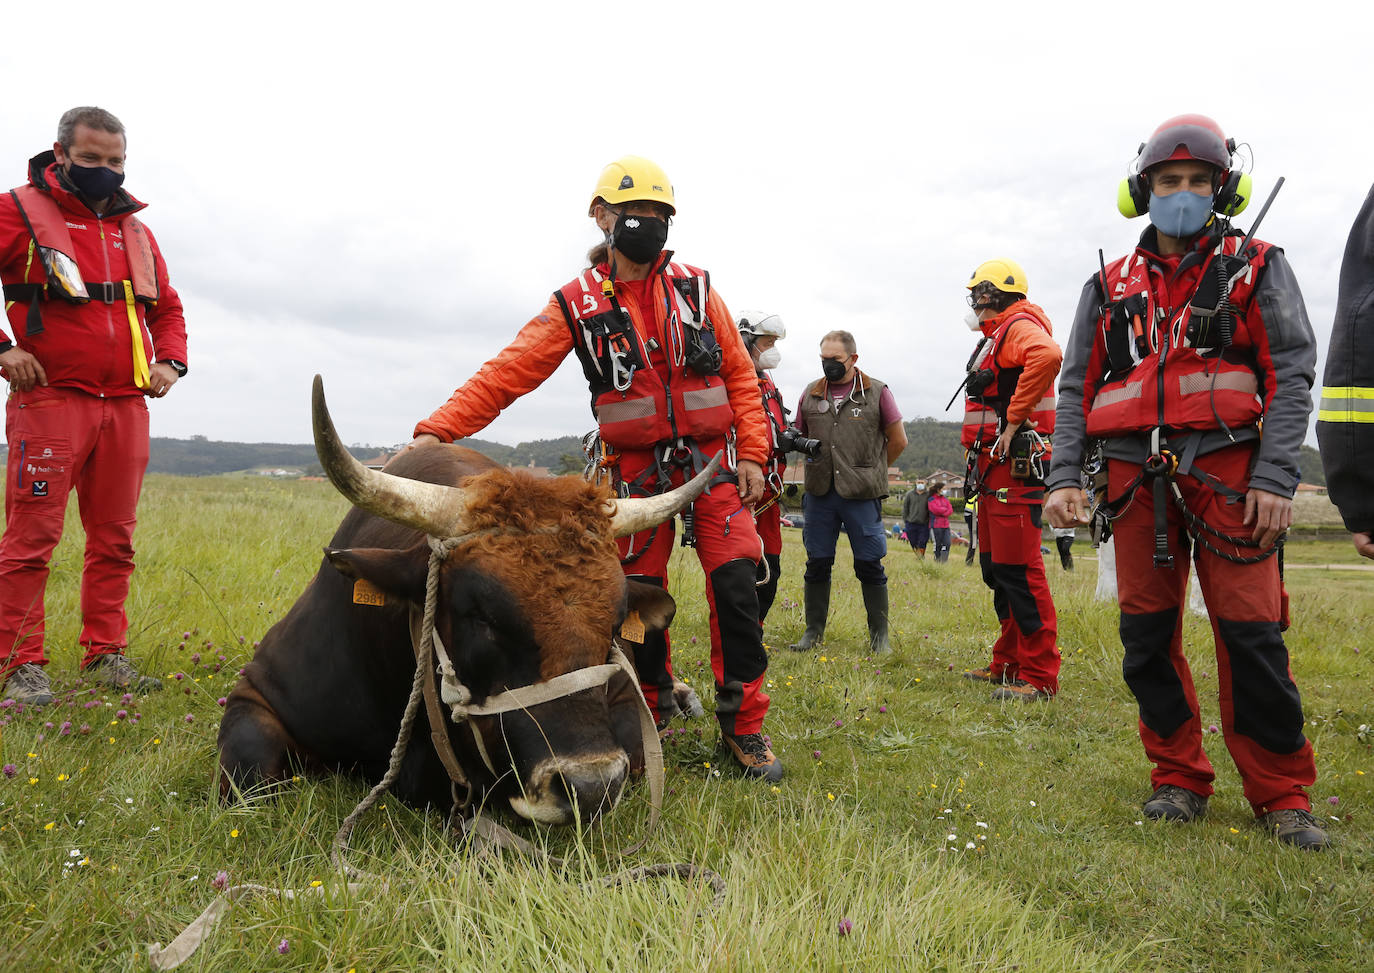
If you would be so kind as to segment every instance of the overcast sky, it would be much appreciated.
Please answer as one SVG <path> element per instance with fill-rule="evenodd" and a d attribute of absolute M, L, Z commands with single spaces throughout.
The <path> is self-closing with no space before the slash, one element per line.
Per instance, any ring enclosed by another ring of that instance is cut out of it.
<path fill-rule="evenodd" d="M 1146 223 L 1116 214 L 1116 187 L 1138 145 L 1165 118 L 1190 110 L 1210 115 L 1253 152 L 1255 201 L 1237 222 L 1247 228 L 1280 174 L 1288 178 L 1259 235 L 1284 247 L 1302 286 L 1324 360 L 1344 239 L 1374 176 L 1369 73 L 1372 16 L 1366 4 L 972 4 L 749 2 L 675 4 L 489 3 L 133 3 L 10 4 L 0 65 L 7 89 L 0 152 L 11 186 L 23 180 L 27 158 L 50 146 L 62 111 L 92 103 L 118 114 L 129 131 L 127 188 L 141 199 L 187 309 L 191 374 L 164 400 L 151 402 L 153 435 L 247 441 L 308 442 L 310 376 L 322 373 L 337 425 L 348 442 L 397 444 L 579 270 L 599 234 L 585 212 L 600 167 L 627 152 L 656 159 L 673 179 L 679 210 L 668 241 L 681 258 L 704 267 L 734 313 L 754 307 L 782 314 L 789 330 L 776 377 L 789 402 L 818 374 L 817 340 L 833 327 L 855 333 L 862 367 L 889 383 L 906 418 L 941 415 L 971 348 L 963 286 L 974 266 L 993 255 L 1017 259 L 1064 340 L 1079 292 L 1104 247 L 1108 260 L 1129 250 Z M 508 444 L 589 430 L 588 390 L 572 356 L 553 377 L 480 434 Z"/>

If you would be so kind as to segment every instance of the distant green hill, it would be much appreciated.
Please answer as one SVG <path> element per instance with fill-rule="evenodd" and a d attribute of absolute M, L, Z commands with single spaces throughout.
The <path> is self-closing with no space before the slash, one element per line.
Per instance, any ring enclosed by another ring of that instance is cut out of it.
<path fill-rule="evenodd" d="M 321 470 L 312 444 L 245 443 L 214 441 L 199 436 L 188 439 L 152 438 L 149 472 L 191 476 L 212 475 L 253 469 L 280 469 L 318 475 Z M 919 477 L 938 469 L 963 470 L 965 453 L 959 443 L 961 427 L 959 422 L 920 418 L 905 423 L 909 444 L 895 464 L 907 478 Z M 534 441 L 513 446 L 476 439 L 463 440 L 463 444 L 504 465 L 545 467 L 556 473 L 581 472 L 583 462 L 580 437 L 570 436 Z M 1302 482 L 1326 485 L 1318 451 L 1304 444 L 1300 458 Z M 369 460 L 394 447 L 352 446 L 349 451 L 361 460 Z M 8 448 L 0 443 L 0 458 Z"/>

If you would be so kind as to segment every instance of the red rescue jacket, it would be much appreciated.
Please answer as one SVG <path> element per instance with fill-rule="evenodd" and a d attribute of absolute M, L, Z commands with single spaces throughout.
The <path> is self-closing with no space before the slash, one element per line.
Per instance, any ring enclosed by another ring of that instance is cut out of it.
<path fill-rule="evenodd" d="M 765 415 L 767 420 L 770 454 L 764 469 L 767 482 L 766 488 L 769 492 L 765 499 L 771 496 L 775 499 L 782 482 L 782 477 L 786 467 L 785 454 L 781 447 L 780 434 L 787 425 L 786 413 L 779 391 L 770 374 L 766 371 L 759 374 L 758 383 Z"/>
<path fill-rule="evenodd" d="M 5 305 L 11 333 L 0 330 L 0 345 L 10 340 L 36 357 L 43 366 L 50 385 L 76 388 L 96 396 L 143 395 L 138 378 L 154 360 L 187 361 L 185 325 L 181 301 L 168 279 L 165 263 L 152 233 L 132 215 L 145 207 L 122 189 L 115 194 L 110 211 L 97 217 L 66 183 L 50 151 L 31 159 L 28 185 L 0 195 L 0 281 L 5 285 Z M 75 275 L 66 288 L 51 274 L 40 247 L 58 251 L 70 261 L 61 265 Z M 84 280 L 87 299 L 70 296 Z M 143 372 L 137 372 L 135 354 L 142 360 Z"/>
<path fill-rule="evenodd" d="M 1105 283 L 1111 299 L 1098 320 L 1102 340 L 1095 343 L 1084 389 L 1087 435 L 1109 437 L 1155 430 L 1208 430 L 1254 427 L 1266 407 L 1256 360 L 1256 341 L 1266 341 L 1264 326 L 1252 306 L 1252 291 L 1271 245 L 1253 240 L 1247 261 L 1238 258 L 1224 269 L 1220 256 L 1235 256 L 1242 240 L 1237 231 L 1220 239 L 1203 237 L 1202 247 L 1184 255 L 1165 258 L 1140 250 L 1107 266 Z M 1216 283 L 1223 272 L 1229 281 L 1229 289 Z M 1214 303 L 1219 295 L 1227 298 L 1219 310 Z"/>
<path fill-rule="evenodd" d="M 1000 434 L 999 421 L 1034 422 L 1036 432 L 1046 437 L 1053 433 L 1056 407 L 1053 385 L 1063 355 L 1051 337 L 1052 331 L 1048 317 L 1040 307 L 1021 299 L 981 325 L 984 338 L 970 363 L 970 368 L 985 375 L 985 381 L 980 389 L 967 395 L 961 442 L 965 449 L 990 448 Z"/>

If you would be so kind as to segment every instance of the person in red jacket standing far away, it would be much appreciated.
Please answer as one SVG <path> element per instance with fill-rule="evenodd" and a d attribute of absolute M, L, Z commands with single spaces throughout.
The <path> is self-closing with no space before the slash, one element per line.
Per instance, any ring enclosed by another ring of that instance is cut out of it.
<path fill-rule="evenodd" d="M 1216 775 L 1203 747 L 1199 703 L 1182 643 L 1182 605 L 1192 556 L 1212 624 L 1222 731 L 1256 820 L 1284 843 L 1315 851 L 1329 844 L 1324 827 L 1311 813 L 1307 789 L 1316 779 L 1314 756 L 1282 632 L 1287 626 L 1287 602 L 1277 554 L 1290 519 L 1315 377 L 1316 344 L 1297 282 L 1282 250 L 1230 225 L 1248 201 L 1251 180 L 1235 166 L 1235 143 L 1207 116 L 1185 115 L 1166 120 L 1143 144 L 1118 195 L 1118 208 L 1128 217 L 1147 212 L 1151 224 L 1127 256 L 1099 266 L 1081 294 L 1063 366 L 1046 514 L 1056 528 L 1088 521 L 1082 472 L 1094 473 L 1099 506 L 1115 540 L 1124 677 L 1138 704 L 1140 738 L 1153 768 L 1145 817 L 1186 823 L 1204 815 Z"/>
<path fill-rule="evenodd" d="M 138 499 L 149 454 L 148 397 L 162 398 L 187 371 L 185 325 L 181 301 L 169 281 L 160 250 L 148 229 L 134 215 L 145 206 L 122 188 L 127 137 L 118 118 L 98 107 L 79 107 L 63 114 L 53 148 L 29 161 L 29 183 L 0 196 L 0 269 L 9 332 L 0 326 L 0 373 L 11 385 L 6 411 L 7 468 L 4 535 L 0 538 L 0 675 L 6 697 L 34 706 L 53 700 L 46 671 L 44 595 L 51 555 L 61 536 L 69 492 L 75 488 L 86 538 L 81 594 L 83 669 L 100 683 L 146 692 L 161 688 L 160 681 L 140 674 L 125 654 L 128 624 L 125 603 L 134 566 L 132 540 Z"/>
<path fill-rule="evenodd" d="M 729 312 L 705 271 L 678 261 L 663 247 L 675 209 L 673 188 L 662 168 L 649 160 L 628 155 L 605 167 L 591 196 L 589 214 L 606 239 L 589 253 L 590 266 L 556 291 L 544 309 L 526 324 L 510 345 L 487 363 L 430 417 L 416 425 L 414 443 L 455 440 L 478 433 L 514 400 L 538 387 L 572 351 L 577 355 L 589 385 L 601 443 L 620 495 L 642 497 L 666 492 L 702 470 L 718 450 L 726 452 L 727 466 L 684 516 L 684 544 L 694 545 L 706 579 L 717 717 L 726 747 L 747 776 L 776 782 L 784 771 L 761 729 L 770 698 L 763 691 L 767 665 L 754 580 L 762 548 L 749 509 L 762 498 L 770 445 L 754 365 Z M 663 731 L 676 712 L 668 635 L 639 631 L 640 642 L 622 627 L 622 636 L 630 642 L 646 699 Z M 665 587 L 675 528 L 671 522 L 619 541 L 625 574 L 639 581 Z"/>
<path fill-rule="evenodd" d="M 1045 311 L 1025 298 L 1029 287 L 1023 267 L 1008 259 L 991 259 L 976 268 L 966 285 L 975 319 L 970 326 L 982 336 L 968 364 L 962 443 L 968 452 L 966 496 L 978 499 L 977 542 L 984 583 L 991 589 L 1000 629 L 988 667 L 965 672 L 967 678 L 998 684 L 992 699 L 1031 702 L 1051 699 L 1059 690 L 1060 654 L 1057 645 L 1057 615 L 1046 577 L 1041 550 L 1043 478 L 1049 463 L 1049 438 L 1055 431 L 1053 384 L 1063 358 Z"/>

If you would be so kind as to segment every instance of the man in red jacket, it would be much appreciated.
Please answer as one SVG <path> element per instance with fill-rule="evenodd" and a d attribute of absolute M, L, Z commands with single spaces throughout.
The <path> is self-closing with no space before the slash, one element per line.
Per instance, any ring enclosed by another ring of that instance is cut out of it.
<path fill-rule="evenodd" d="M 1277 553 L 1290 519 L 1315 377 L 1316 344 L 1298 284 L 1282 250 L 1231 225 L 1250 195 L 1249 179 L 1236 164 L 1236 145 L 1210 117 L 1183 114 L 1165 121 L 1142 146 L 1117 199 L 1123 216 L 1148 215 L 1150 222 L 1131 253 L 1100 266 L 1082 290 L 1065 357 L 1045 512 L 1054 527 L 1087 523 L 1088 499 L 1081 485 L 1082 467 L 1106 469 L 1106 492 L 1097 511 L 1108 516 L 1115 543 L 1124 677 L 1138 704 L 1138 731 L 1152 769 L 1152 794 L 1142 807 L 1145 817 L 1187 823 L 1205 815 L 1216 774 L 1204 748 L 1199 699 L 1183 647 L 1183 604 L 1192 560 L 1211 617 L 1222 733 L 1257 821 L 1283 842 L 1307 850 L 1322 850 L 1330 841 L 1305 792 L 1316 781 L 1315 758 L 1282 631 L 1287 627 L 1287 602 Z"/>
<path fill-rule="evenodd" d="M 0 197 L 0 268 L 9 333 L 0 327 L 0 373 L 11 385 L 6 414 L 8 457 L 5 496 L 6 529 L 0 540 L 0 674 L 7 698 L 40 706 L 53 700 L 46 672 L 44 594 L 51 555 L 60 538 L 69 492 L 75 488 L 87 537 L 81 590 L 83 669 L 95 679 L 115 687 L 149 691 L 161 688 L 158 680 L 141 675 L 124 655 L 128 624 L 124 607 L 134 566 L 132 540 L 138 499 L 149 453 L 147 396 L 162 398 L 187 370 L 185 325 L 180 299 L 170 284 L 160 251 L 147 228 L 133 215 L 145 206 L 123 190 L 126 141 L 123 126 L 112 114 L 96 107 L 80 107 L 63 114 L 53 148 L 30 160 L 29 183 Z"/>
<path fill-rule="evenodd" d="M 1057 647 L 1057 615 L 1040 554 L 1044 479 L 1049 460 L 1049 438 L 1055 430 L 1053 385 L 1062 361 L 1061 350 L 1051 335 L 1051 324 L 1043 309 L 1027 300 L 1028 282 L 1022 266 L 1009 259 L 992 259 L 977 267 L 966 285 L 981 339 L 969 363 L 962 443 L 968 452 L 967 496 L 978 498 L 978 543 L 984 582 L 991 590 L 1000 630 L 987 667 L 966 672 L 965 677 L 997 684 L 992 699 L 1028 702 L 1051 699 L 1059 690 L 1060 653 Z"/>
<path fill-rule="evenodd" d="M 507 406 L 548 379 L 571 351 L 577 356 L 590 386 L 600 439 L 613 458 L 616 485 L 623 496 L 656 496 L 701 471 L 717 451 L 727 451 L 727 466 L 684 515 L 684 542 L 695 547 L 706 581 L 717 716 L 727 748 L 747 776 L 776 782 L 784 771 L 761 731 L 770 698 L 763 690 L 768 658 L 763 646 L 755 579 L 762 548 L 749 510 L 764 496 L 763 464 L 771 451 L 754 365 L 729 312 L 705 271 L 677 261 L 663 248 L 675 207 L 672 185 L 663 170 L 650 160 L 628 155 L 606 166 L 593 192 L 588 212 L 607 239 L 589 253 L 590 266 L 558 290 L 506 349 L 485 364 L 432 415 L 415 426 L 415 441 L 453 441 L 480 431 Z M 644 695 L 662 729 L 676 713 L 667 634 L 639 631 L 639 641 L 622 628 L 622 636 L 631 643 Z M 665 588 L 674 530 L 671 522 L 619 541 L 625 575 Z"/>

